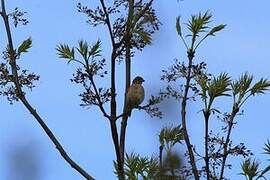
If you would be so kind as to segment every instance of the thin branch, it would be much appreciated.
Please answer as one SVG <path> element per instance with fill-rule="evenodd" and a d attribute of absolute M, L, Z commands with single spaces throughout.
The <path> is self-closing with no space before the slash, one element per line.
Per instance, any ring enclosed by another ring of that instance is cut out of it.
<path fill-rule="evenodd" d="M 131 72 L 131 37 L 132 35 L 130 34 L 133 16 L 134 16 L 134 0 L 130 0 L 129 3 L 129 9 L 127 21 L 126 26 L 126 32 L 123 38 L 125 39 L 126 48 L 124 49 L 126 50 L 125 57 L 126 72 L 125 73 L 126 78 L 125 91 L 124 105 L 123 110 L 123 114 L 126 114 L 127 108 L 127 104 L 126 100 L 129 86 L 130 86 Z M 124 115 L 122 118 L 120 136 L 120 151 L 122 160 L 122 164 L 124 165 L 125 145 L 126 129 L 127 125 L 128 115 Z"/>
<path fill-rule="evenodd" d="M 108 15 L 107 9 L 105 5 L 104 0 L 100 0 L 103 10 L 105 14 L 106 18 L 105 22 L 106 22 L 109 32 L 111 40 L 113 47 L 116 45 L 112 29 L 112 26 L 111 26 L 109 14 Z"/>
<path fill-rule="evenodd" d="M 194 50 L 196 50 L 199 46 L 209 35 L 210 34 L 208 34 L 204 36 L 195 47 Z"/>
<path fill-rule="evenodd" d="M 204 156 L 205 164 L 205 169 L 207 177 L 207 180 L 210 180 L 210 176 L 209 161 L 208 143 L 209 131 L 209 123 L 210 111 L 208 108 L 205 112 L 204 110 L 205 126 L 205 158 Z"/>
<path fill-rule="evenodd" d="M 245 103 L 248 98 L 252 96 L 252 94 L 250 94 L 239 104 L 239 108 Z"/>
<path fill-rule="evenodd" d="M 161 145 L 160 144 L 159 151 L 159 167 L 160 175 L 161 179 L 160 177 L 161 180 L 163 176 L 163 150 L 165 148 Z"/>
<path fill-rule="evenodd" d="M 190 141 L 187 129 L 186 122 L 186 107 L 188 92 L 190 87 L 191 75 L 192 61 L 194 57 L 194 54 L 195 52 L 191 50 L 192 51 L 188 51 L 188 58 L 189 62 L 187 75 L 186 80 L 185 88 L 184 91 L 184 95 L 182 101 L 181 108 L 181 114 L 182 124 L 184 136 L 185 141 L 188 151 L 189 155 L 190 165 L 192 166 L 192 170 L 194 177 L 195 180 L 199 180 L 199 176 L 198 172 L 194 155 L 192 148 L 192 145 Z"/>
<path fill-rule="evenodd" d="M 228 154 L 228 146 L 230 141 L 231 131 L 232 133 L 232 128 L 234 123 L 233 122 L 235 117 L 239 110 L 239 108 L 234 106 L 233 107 L 228 123 L 228 130 L 225 142 L 223 148 L 224 146 L 223 152 L 223 156 L 222 160 L 221 169 L 220 178 L 218 179 L 222 180 L 224 175 L 225 166 L 226 164 L 226 160 L 228 156 L 229 152 Z"/>
<path fill-rule="evenodd" d="M 93 76 L 89 75 L 89 78 L 92 84 L 98 101 L 98 106 L 103 114 L 104 116 L 105 117 L 109 119 L 110 121 L 111 118 L 110 117 L 106 112 L 103 106 L 103 102 L 102 104 L 101 99 L 96 86 L 94 81 Z"/>
<path fill-rule="evenodd" d="M 180 37 L 181 38 L 183 42 L 185 47 L 186 47 L 187 51 L 189 49 L 187 44 L 185 40 L 181 34 Z"/>
<path fill-rule="evenodd" d="M 143 106 L 134 107 L 134 109 L 142 110 L 146 110 L 144 109 L 147 108 L 151 106 L 152 104 L 149 103 Z M 123 113 L 117 116 L 116 119 L 116 120 L 123 117 L 124 116 L 128 115 L 128 112 L 123 112 Z"/>
<path fill-rule="evenodd" d="M 67 163 L 84 177 L 88 180 L 92 180 L 95 179 L 91 176 L 75 162 L 71 159 L 55 136 L 37 112 L 30 104 L 26 98 L 21 88 L 21 84 L 19 82 L 17 69 L 15 51 L 13 47 L 13 43 L 12 38 L 8 17 L 6 13 L 4 0 L 1 0 L 2 9 L 2 13 L 1 14 L 3 18 L 6 30 L 8 41 L 8 45 L 11 52 L 10 60 L 11 70 L 12 68 L 13 81 L 15 85 L 16 91 L 17 96 L 28 110 L 34 117 L 42 128 L 53 143 L 61 155 L 66 161 Z"/>
<path fill-rule="evenodd" d="M 85 64 L 86 71 L 88 75 L 88 77 L 93 86 L 98 102 L 98 104 L 96 104 L 100 109 L 104 116 L 105 117 L 109 119 L 110 120 L 111 118 L 106 112 L 103 106 L 103 103 L 101 101 L 100 94 L 99 96 L 98 90 L 96 86 L 95 82 L 93 78 L 93 76 L 90 72 L 90 69 L 89 64 L 87 59 L 85 59 L 86 65 Z"/>
<path fill-rule="evenodd" d="M 111 132 L 114 145 L 115 149 L 116 156 L 117 160 L 118 168 L 117 166 L 118 178 L 121 180 L 125 180 L 124 170 L 121 158 L 121 155 L 119 146 L 118 133 L 116 123 L 116 118 L 117 114 L 116 109 L 117 111 L 116 94 L 115 75 L 115 66 L 117 55 L 116 51 L 117 51 L 118 46 L 115 42 L 114 36 L 113 34 L 112 27 L 110 22 L 110 18 L 105 5 L 104 0 L 100 0 L 100 2 L 101 4 L 106 17 L 106 24 L 108 28 L 111 40 L 112 45 L 111 62 L 111 96 L 110 111 L 111 109 L 110 116 L 110 120 Z"/>
<path fill-rule="evenodd" d="M 209 150 L 208 146 L 209 132 L 209 121 L 211 110 L 211 106 L 213 102 L 214 99 L 213 99 L 210 97 L 208 105 L 207 104 L 207 99 L 205 99 L 205 110 L 203 111 L 205 122 L 205 158 L 204 156 L 205 164 L 205 169 L 207 177 L 207 180 L 210 180 L 210 176 L 209 159 Z"/>
<path fill-rule="evenodd" d="M 73 61 L 78 63 L 82 65 L 84 65 L 82 66 L 86 68 L 86 65 L 80 61 L 76 59 L 72 59 L 70 60 L 69 61 L 69 62 Z"/>

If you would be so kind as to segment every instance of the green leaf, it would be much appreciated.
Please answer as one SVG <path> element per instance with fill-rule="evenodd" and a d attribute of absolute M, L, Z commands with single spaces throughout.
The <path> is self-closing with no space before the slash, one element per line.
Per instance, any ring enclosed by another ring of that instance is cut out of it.
<path fill-rule="evenodd" d="M 182 36 L 181 27 L 180 21 L 180 17 L 179 15 L 176 19 L 176 28 L 178 35 Z"/>
<path fill-rule="evenodd" d="M 261 79 L 261 80 L 254 84 L 254 85 L 250 90 L 251 94 L 253 95 L 260 94 L 264 94 L 265 92 L 265 91 L 269 90 L 270 85 L 270 81 L 266 79 Z"/>
<path fill-rule="evenodd" d="M 79 43 L 79 48 L 76 48 L 78 51 L 86 61 L 88 58 L 88 45 L 86 41 L 80 40 Z"/>
<path fill-rule="evenodd" d="M 197 74 L 197 76 L 195 78 L 196 81 L 201 88 L 201 92 L 200 95 L 203 101 L 205 101 L 207 99 L 207 95 L 205 94 L 207 94 L 208 86 L 208 77 L 204 74 L 201 75 Z"/>
<path fill-rule="evenodd" d="M 204 32 L 209 28 L 208 25 L 211 21 L 212 16 L 210 12 L 209 14 L 209 11 L 208 11 L 203 14 L 199 13 L 198 15 L 192 15 L 191 20 L 190 19 L 187 25 L 189 30 L 190 30 L 191 34 L 191 36 L 196 37 L 198 36 L 198 33 L 203 32 Z"/>
<path fill-rule="evenodd" d="M 253 79 L 253 76 L 248 74 L 249 73 L 244 73 L 246 74 L 241 75 L 239 79 L 240 80 L 235 81 L 231 84 L 232 92 L 233 90 L 233 95 L 235 96 L 239 94 L 238 102 L 239 101 L 243 100 L 242 99 L 246 94 L 248 92 Z"/>
<path fill-rule="evenodd" d="M 91 56 L 95 57 L 100 56 L 101 48 L 101 41 L 98 39 L 96 43 L 91 47 L 89 52 L 89 56 Z"/>
<path fill-rule="evenodd" d="M 222 24 L 217 26 L 216 26 L 213 28 L 211 30 L 208 34 L 210 36 L 215 36 L 215 32 L 216 33 L 220 31 L 225 28 L 226 25 Z"/>
<path fill-rule="evenodd" d="M 249 159 L 244 160 L 242 164 L 241 165 L 242 171 L 241 175 L 247 176 L 249 179 L 253 179 L 254 177 L 258 176 L 259 172 L 258 170 L 259 164 L 259 162 L 255 160 L 252 161 L 249 157 Z"/>
<path fill-rule="evenodd" d="M 265 176 L 263 175 L 270 171 L 270 165 L 268 165 L 260 174 L 258 177 L 258 178 L 263 177 Z"/>
<path fill-rule="evenodd" d="M 152 33 L 147 32 L 144 27 L 139 25 L 141 24 L 137 25 L 135 29 L 132 30 L 132 32 L 135 36 L 133 37 L 141 39 L 143 43 L 147 44 L 151 44 L 152 39 L 151 34 Z"/>
<path fill-rule="evenodd" d="M 20 45 L 18 49 L 18 53 L 19 55 L 23 52 L 28 52 L 28 50 L 31 46 L 32 44 L 32 40 L 30 36 L 29 38 L 23 41 L 21 45 Z"/>
<path fill-rule="evenodd" d="M 214 78 L 209 84 L 208 87 L 208 93 L 209 97 L 213 100 L 215 98 L 219 96 L 230 96 L 227 92 L 230 90 L 229 85 L 231 84 L 231 80 L 227 73 L 221 73 L 219 76 L 215 77 Z"/>
<path fill-rule="evenodd" d="M 58 53 L 57 53 L 60 58 L 68 59 L 73 60 L 74 58 L 74 48 L 70 48 L 67 44 L 61 44 L 57 46 L 56 49 Z"/>
<path fill-rule="evenodd" d="M 270 155 L 270 142 L 268 139 L 266 144 L 265 142 L 265 147 L 262 149 L 264 149 L 264 153 Z"/>
<path fill-rule="evenodd" d="M 158 160 L 155 158 L 141 157 L 140 155 L 133 152 L 130 155 L 126 154 L 125 157 L 125 175 L 129 178 L 127 179 L 135 180 L 139 178 L 140 179 L 154 179 L 158 171 L 159 166 L 158 165 Z"/>
<path fill-rule="evenodd" d="M 159 136 L 160 145 L 163 146 L 166 144 L 168 146 L 173 146 L 177 143 L 181 143 L 182 140 L 184 140 L 184 136 L 182 127 L 181 126 L 178 126 L 174 127 L 165 127 L 160 131 Z"/>
<path fill-rule="evenodd" d="M 152 38 L 151 39 L 151 34 L 145 31 L 138 31 L 137 33 L 144 42 L 146 44 L 151 44 Z"/>

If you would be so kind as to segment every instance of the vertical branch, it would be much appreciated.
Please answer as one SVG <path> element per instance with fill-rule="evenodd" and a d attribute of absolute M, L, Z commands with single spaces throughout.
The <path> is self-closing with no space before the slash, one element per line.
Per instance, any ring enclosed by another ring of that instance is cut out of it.
<path fill-rule="evenodd" d="M 104 0 L 100 0 L 106 19 L 106 24 L 108 28 L 111 40 L 112 45 L 111 64 L 111 96 L 110 111 L 111 109 L 110 116 L 110 122 L 112 137 L 114 144 L 118 168 L 117 166 L 118 177 L 120 180 L 124 180 L 125 178 L 123 164 L 122 157 L 120 151 L 119 145 L 118 134 L 116 123 L 117 117 L 117 112 L 116 93 L 115 73 L 115 68 L 117 55 L 116 50 L 117 52 L 118 45 L 116 45 L 110 21 L 110 18 L 105 5 Z"/>
<path fill-rule="evenodd" d="M 205 158 L 204 156 L 205 164 L 205 169 L 207 177 L 207 180 L 210 180 L 210 175 L 209 160 L 208 144 L 209 128 L 209 121 L 210 113 L 208 108 L 207 110 L 202 113 L 204 113 L 205 123 Z"/>
<path fill-rule="evenodd" d="M 186 107 L 188 96 L 188 92 L 190 87 L 191 75 L 192 61 L 194 57 L 195 52 L 192 49 L 187 52 L 188 54 L 189 63 L 188 66 L 188 71 L 186 79 L 186 81 L 183 98 L 181 105 L 181 114 L 182 124 L 184 136 L 185 141 L 188 151 L 189 155 L 190 163 L 192 167 L 192 170 L 195 180 L 199 180 L 199 176 L 194 155 L 192 148 L 193 148 L 191 143 L 189 137 L 186 124 Z"/>
<path fill-rule="evenodd" d="M 120 141 L 120 149 L 122 157 L 123 163 L 124 163 L 125 143 L 126 130 L 128 117 L 126 114 L 126 97 L 128 89 L 131 83 L 131 42 L 132 34 L 130 33 L 131 29 L 135 26 L 137 22 L 141 19 L 152 4 L 154 0 L 150 0 L 135 18 L 134 15 L 134 5 L 135 1 L 134 0 L 130 0 L 129 3 L 129 9 L 127 22 L 126 27 L 126 32 L 122 40 L 125 44 L 126 52 L 125 51 L 126 58 L 125 56 L 126 74 L 126 78 L 125 95 L 123 112 L 124 116 L 123 116 L 121 124 Z"/>
<path fill-rule="evenodd" d="M 205 154 L 204 158 L 205 162 L 205 168 L 207 179 L 208 180 L 210 180 L 210 176 L 209 159 L 209 150 L 208 148 L 209 144 L 208 146 L 209 136 L 209 121 L 211 110 L 211 106 L 214 100 L 214 99 L 210 97 L 208 104 L 207 106 L 207 99 L 204 100 L 205 104 L 205 108 L 203 112 L 205 123 Z"/>
<path fill-rule="evenodd" d="M 219 179 L 221 180 L 225 178 L 223 178 L 225 169 L 226 162 L 228 155 L 228 147 L 230 140 L 230 136 L 232 132 L 232 129 L 234 122 L 233 122 L 235 117 L 239 110 L 239 108 L 235 106 L 234 104 L 233 109 L 228 122 L 228 130 L 225 142 L 223 148 L 223 155 L 221 167 L 220 177 Z"/>
<path fill-rule="evenodd" d="M 124 42 L 126 47 L 125 58 L 125 62 L 126 70 L 125 74 L 126 78 L 125 93 L 124 104 L 123 113 L 124 115 L 122 119 L 121 125 L 120 140 L 120 150 L 122 158 L 122 163 L 124 164 L 125 145 L 125 141 L 126 131 L 128 116 L 126 112 L 127 111 L 126 102 L 126 98 L 129 86 L 130 86 L 131 72 L 131 33 L 130 33 L 132 21 L 134 14 L 134 0 L 131 0 L 129 3 L 129 9 L 126 27 L 126 32 L 123 38 L 124 38 Z"/>
<path fill-rule="evenodd" d="M 53 143 L 61 155 L 66 161 L 73 168 L 78 172 L 85 178 L 88 180 L 93 180 L 94 178 L 92 177 L 83 169 L 75 162 L 71 159 L 55 136 L 37 112 L 31 105 L 26 98 L 23 91 L 22 91 L 18 76 L 16 60 L 16 53 L 14 49 L 13 44 L 12 36 L 9 24 L 8 16 L 5 9 L 5 5 L 4 0 L 1 0 L 2 11 L 1 14 L 3 18 L 7 35 L 8 41 L 8 48 L 10 52 L 10 63 L 9 61 L 12 70 L 13 80 L 14 85 L 15 83 L 16 94 L 17 96 L 23 104 L 27 109 L 33 116 L 37 121 L 42 128 Z"/>
<path fill-rule="evenodd" d="M 160 174 L 159 175 L 161 180 L 163 176 L 163 152 L 164 146 L 160 145 L 159 150 L 159 169 L 160 173 L 159 171 Z"/>

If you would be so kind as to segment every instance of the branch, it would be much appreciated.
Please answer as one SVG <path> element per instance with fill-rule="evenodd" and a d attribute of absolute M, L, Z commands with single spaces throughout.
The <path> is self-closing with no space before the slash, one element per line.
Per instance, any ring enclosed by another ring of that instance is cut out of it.
<path fill-rule="evenodd" d="M 234 124 L 233 122 L 235 117 L 239 110 L 239 108 L 234 105 L 231 113 L 230 118 L 228 122 L 228 126 L 229 126 L 225 142 L 223 148 L 224 146 L 223 155 L 221 167 L 220 180 L 223 179 L 224 172 L 226 163 L 226 159 L 227 159 L 229 153 L 228 152 L 228 145 L 230 141 L 230 137 L 232 130 L 233 124 Z"/>
<path fill-rule="evenodd" d="M 116 43 L 115 45 L 115 40 L 113 35 L 112 26 L 111 26 L 109 14 L 108 15 L 107 9 L 105 5 L 104 0 L 100 0 L 102 7 L 106 17 L 106 20 L 105 21 L 108 27 L 109 32 L 111 40 L 113 47 L 115 47 Z"/>
<path fill-rule="evenodd" d="M 53 143 L 61 155 L 66 161 L 66 162 L 70 164 L 70 166 L 80 173 L 80 174 L 88 180 L 93 180 L 94 178 L 92 177 L 83 169 L 75 162 L 71 159 L 62 146 L 55 136 L 43 120 L 36 111 L 30 104 L 27 100 L 21 88 L 21 84 L 19 82 L 17 69 L 15 51 L 13 47 L 13 44 L 11 32 L 9 24 L 8 17 L 6 13 L 4 0 L 1 0 L 2 10 L 1 14 L 3 18 L 6 30 L 8 41 L 9 48 L 11 52 L 10 61 L 11 68 L 12 70 L 12 74 L 14 78 L 11 80 L 13 81 L 15 85 L 16 91 L 18 97 L 31 114 L 32 114 L 42 128 Z"/>
<path fill-rule="evenodd" d="M 110 110 L 111 108 L 110 116 L 110 120 L 111 132 L 115 150 L 117 161 L 118 168 L 117 170 L 118 176 L 120 180 L 125 180 L 124 168 L 122 167 L 124 166 L 122 163 L 120 150 L 119 146 L 118 133 L 116 123 L 116 114 L 117 106 L 116 102 L 115 73 L 115 63 L 117 55 L 116 51 L 118 47 L 118 45 L 116 45 L 110 21 L 110 18 L 105 5 L 104 0 L 100 0 L 102 7 L 106 17 L 106 22 L 109 32 L 111 40 L 112 45 L 111 64 L 111 97 Z"/>
<path fill-rule="evenodd" d="M 209 110 L 208 108 L 204 111 L 203 112 L 205 120 L 205 158 L 204 156 L 205 163 L 205 169 L 207 177 L 207 180 L 210 180 L 210 176 L 209 161 L 209 154 L 208 145 L 209 129 L 209 125 L 210 109 L 210 104 L 209 106 Z"/>
<path fill-rule="evenodd" d="M 147 104 L 143 106 L 134 107 L 134 109 L 143 110 L 144 110 L 152 105 L 153 104 L 148 103 L 150 104 Z M 128 112 L 123 112 L 123 113 L 117 116 L 116 119 L 117 121 L 120 117 L 121 118 L 128 115 Z"/>
<path fill-rule="evenodd" d="M 111 118 L 106 112 L 103 106 L 103 102 L 102 104 L 101 99 L 96 86 L 92 75 L 88 73 L 88 69 L 87 71 L 89 79 L 91 82 L 93 86 L 98 102 L 97 106 L 99 107 L 104 116 L 105 117 L 109 119 L 110 120 Z"/>
<path fill-rule="evenodd" d="M 125 95 L 124 102 L 123 113 L 125 114 L 122 119 L 121 125 L 120 138 L 120 149 L 122 164 L 124 164 L 125 157 L 124 159 L 125 151 L 125 143 L 126 131 L 128 116 L 126 113 L 127 111 L 127 104 L 126 99 L 128 91 L 129 85 L 130 87 L 131 71 L 131 38 L 130 33 L 131 29 L 131 25 L 134 13 L 134 0 L 130 0 L 129 3 L 129 9 L 128 16 L 126 24 L 126 32 L 123 38 L 126 45 L 125 50 L 126 50 L 125 57 L 125 64 L 126 70 L 125 75 L 126 79 L 125 86 Z"/>
<path fill-rule="evenodd" d="M 188 57 L 189 61 L 188 72 L 186 79 L 186 82 L 184 91 L 184 95 L 182 101 L 181 108 L 181 116 L 183 129 L 185 142 L 188 150 L 190 162 L 191 167 L 192 165 L 192 170 L 195 180 L 199 180 L 199 176 L 194 155 L 192 148 L 193 147 L 190 141 L 187 129 L 186 122 L 186 107 L 188 92 L 190 87 L 191 75 L 192 61 L 194 57 L 194 51 L 188 51 Z"/>

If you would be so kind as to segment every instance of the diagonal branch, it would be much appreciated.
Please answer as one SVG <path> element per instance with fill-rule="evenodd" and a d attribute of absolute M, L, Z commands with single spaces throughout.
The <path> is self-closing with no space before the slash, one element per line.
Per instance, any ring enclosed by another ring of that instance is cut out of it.
<path fill-rule="evenodd" d="M 95 82 L 93 78 L 93 75 L 89 74 L 89 68 L 88 63 L 86 68 L 87 68 L 88 77 L 93 86 L 98 102 L 97 106 L 98 106 L 101 112 L 103 113 L 104 117 L 105 117 L 110 120 L 111 119 L 110 117 L 106 112 L 103 106 L 103 104 L 101 100 L 101 98 L 98 92 L 98 90 L 96 86 Z"/>
<path fill-rule="evenodd" d="M 30 104 L 26 98 L 24 93 L 21 88 L 21 84 L 19 82 L 17 69 L 15 51 L 13 47 L 13 43 L 7 14 L 6 13 L 4 0 L 1 0 L 2 10 L 1 14 L 3 18 L 6 30 L 8 41 L 8 45 L 11 52 L 10 61 L 10 65 L 12 70 L 12 74 L 14 78 L 11 80 L 15 83 L 16 93 L 17 95 L 20 100 L 28 110 L 34 117 L 42 128 L 53 143 L 61 155 L 70 165 L 73 168 L 77 171 L 84 177 L 88 180 L 93 180 L 94 178 L 92 177 L 74 161 L 71 159 L 55 136 L 37 112 Z"/>
<path fill-rule="evenodd" d="M 111 40 L 113 47 L 116 45 L 113 33 L 112 26 L 111 26 L 109 14 L 108 15 L 107 9 L 105 5 L 104 0 L 100 0 L 103 10 L 105 14 L 106 19 L 105 21 L 107 25 L 109 32 Z"/>
<path fill-rule="evenodd" d="M 228 123 L 228 129 L 226 138 L 225 142 L 223 146 L 224 150 L 223 148 L 223 154 L 221 167 L 220 178 L 219 178 L 220 180 L 224 179 L 224 174 L 226 162 L 227 158 L 229 154 L 228 152 L 228 148 L 231 136 L 233 126 L 234 122 L 233 122 L 235 117 L 239 111 L 239 108 L 235 105 L 234 105 L 231 113 L 230 116 Z"/>

